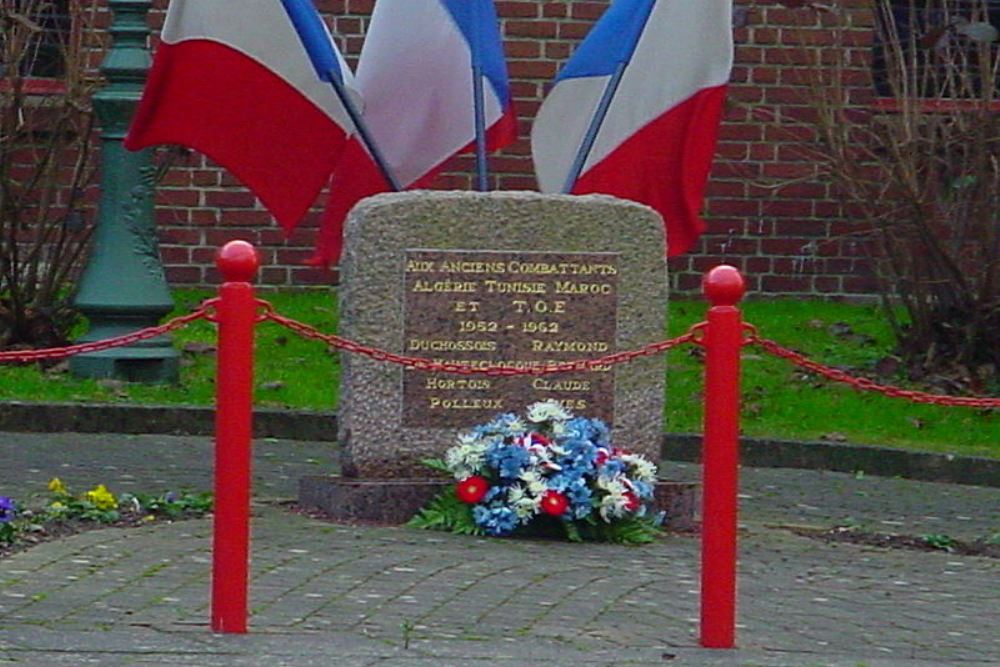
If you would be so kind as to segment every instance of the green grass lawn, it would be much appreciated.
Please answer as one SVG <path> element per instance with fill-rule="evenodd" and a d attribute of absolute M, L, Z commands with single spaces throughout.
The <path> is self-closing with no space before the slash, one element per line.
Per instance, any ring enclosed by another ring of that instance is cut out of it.
<path fill-rule="evenodd" d="M 1000 415 L 995 412 L 921 405 L 865 393 L 809 375 L 753 346 L 743 354 L 743 433 L 753 436 L 808 440 L 825 439 L 1000 458 Z M 760 334 L 828 365 L 867 370 L 892 350 L 892 336 L 876 306 L 793 300 L 750 300 L 744 305 L 745 318 L 759 327 Z M 203 348 L 214 343 L 214 324 L 199 322 L 175 334 L 176 345 L 185 350 L 180 386 L 149 386 L 73 379 L 60 366 L 43 373 L 35 366 L 0 366 L 0 400 L 130 402 L 156 404 L 212 404 L 214 392 L 214 356 Z M 338 359 L 317 342 L 304 340 L 269 322 L 258 329 L 255 401 L 261 406 L 333 411 L 337 405 Z M 698 348 L 686 345 L 668 354 L 666 430 L 676 432 L 700 432 L 702 415 L 702 363 Z M 334 293 L 325 289 L 265 293 L 280 313 L 333 333 L 336 329 L 336 303 Z M 678 300 L 670 305 L 670 336 L 677 335 L 704 317 L 704 303 Z M 184 290 L 177 291 L 177 313 L 188 312 L 210 293 Z M 901 378 L 891 378 L 890 383 L 904 383 Z"/>
<path fill-rule="evenodd" d="M 862 391 L 803 372 L 792 364 L 751 345 L 743 351 L 742 426 L 744 435 L 807 440 L 825 439 L 1000 458 L 1000 413 L 987 411 L 917 404 Z M 868 371 L 893 349 L 893 337 L 877 306 L 795 300 L 750 300 L 743 306 L 745 320 L 757 325 L 760 336 L 809 355 L 813 359 L 829 366 Z M 702 361 L 689 347 L 668 352 L 667 431 L 701 431 L 702 409 Z M 693 302 L 679 302 L 671 304 L 670 335 L 677 335 L 704 317 L 705 305 Z M 902 376 L 878 380 L 884 384 L 907 385 Z"/>

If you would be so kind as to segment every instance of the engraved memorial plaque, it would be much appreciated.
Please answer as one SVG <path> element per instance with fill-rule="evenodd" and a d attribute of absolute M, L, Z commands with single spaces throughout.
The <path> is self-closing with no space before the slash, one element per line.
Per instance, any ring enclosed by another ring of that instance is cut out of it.
<path fill-rule="evenodd" d="M 594 359 L 625 350 L 635 350 L 662 339 L 666 326 L 667 281 L 663 221 L 651 208 L 601 195 L 546 195 L 529 192 L 426 192 L 380 194 L 360 202 L 347 219 L 339 293 L 339 335 L 369 347 L 422 358 L 482 365 L 526 365 Z M 441 457 L 462 433 L 502 412 L 520 412 L 524 406 L 542 399 L 560 400 L 576 414 L 610 421 L 615 444 L 656 460 L 662 443 L 665 378 L 663 355 L 642 356 L 607 370 L 507 377 L 409 371 L 400 365 L 354 353 L 342 353 L 337 423 L 343 474 L 364 478 L 395 479 L 426 476 L 425 458 Z"/>
<path fill-rule="evenodd" d="M 407 249 L 404 256 L 404 301 L 403 354 L 476 366 L 540 366 L 581 359 L 597 358 L 616 352 L 619 262 L 617 253 L 569 253 Z M 520 412 L 527 404 L 555 398 L 574 413 L 614 421 L 614 369 L 602 369 L 593 371 L 506 377 L 404 371 L 402 421 L 404 427 L 445 428 L 481 423 L 501 412 Z"/>

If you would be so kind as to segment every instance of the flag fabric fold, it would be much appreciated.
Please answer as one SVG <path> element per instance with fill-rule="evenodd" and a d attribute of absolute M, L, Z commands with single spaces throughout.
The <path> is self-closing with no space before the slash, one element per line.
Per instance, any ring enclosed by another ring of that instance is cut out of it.
<path fill-rule="evenodd" d="M 287 231 L 300 221 L 328 181 L 353 129 L 349 116 L 328 82 L 330 76 L 337 77 L 351 90 L 354 80 L 310 0 L 240 0 L 172 0 L 143 95 L 124 143 L 131 151 L 159 144 L 177 144 L 197 150 L 229 170 L 254 193 Z"/>
<path fill-rule="evenodd" d="M 496 150 L 516 139 L 516 127 L 497 15 L 492 0 L 377 0 L 357 67 L 357 85 L 365 104 L 363 120 L 393 174 L 404 189 L 427 185 L 451 156 L 474 149 L 475 135 L 472 58 L 476 58 L 482 70 L 488 150 Z M 331 188 L 312 264 L 326 265 L 340 258 L 343 222 L 349 210 L 362 198 L 391 189 L 358 139 L 353 137 L 331 179 Z"/>
<path fill-rule="evenodd" d="M 604 193 L 643 203 L 657 210 L 665 220 L 668 255 L 674 256 L 690 250 L 705 227 L 700 215 L 706 183 L 714 154 L 733 57 L 731 18 L 733 0 L 615 0 L 560 72 L 534 120 L 531 141 L 536 173 L 542 192 L 561 192 L 602 98 L 621 63 L 627 63 L 571 193 Z"/>

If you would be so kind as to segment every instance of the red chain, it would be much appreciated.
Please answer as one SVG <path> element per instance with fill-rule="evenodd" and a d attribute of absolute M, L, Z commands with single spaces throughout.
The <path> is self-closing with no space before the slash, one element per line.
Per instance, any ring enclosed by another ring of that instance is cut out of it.
<path fill-rule="evenodd" d="M 143 329 L 120 336 L 92 342 L 57 348 L 26 350 L 0 351 L 0 363 L 9 362 L 20 363 L 51 359 L 59 359 L 79 354 L 92 353 L 114 348 L 126 346 L 163 335 L 180 328 L 200 319 L 212 319 L 212 311 L 218 299 L 212 299 L 205 302 L 195 311 L 172 319 L 159 326 Z"/>
<path fill-rule="evenodd" d="M 572 371 L 590 371 L 630 362 L 640 357 L 658 354 L 687 343 L 703 345 L 704 322 L 694 325 L 682 336 L 650 344 L 636 350 L 623 351 L 596 358 L 533 367 L 513 368 L 502 366 L 477 367 L 448 362 L 437 362 L 427 359 L 396 354 L 368 346 L 331 334 L 326 334 L 311 326 L 276 313 L 269 302 L 258 300 L 261 310 L 257 317 L 258 322 L 271 320 L 304 338 L 321 341 L 331 347 L 366 356 L 374 360 L 393 363 L 416 370 L 471 375 L 501 376 L 542 375 Z M 744 345 L 756 345 L 774 356 L 785 359 L 802 368 L 833 381 L 847 384 L 861 390 L 874 392 L 919 403 L 986 409 L 1000 409 L 1000 398 L 958 397 L 931 394 L 877 383 L 869 379 L 852 376 L 846 372 L 811 360 L 804 355 L 784 347 L 772 340 L 761 338 L 753 325 L 744 324 L 749 334 Z M 90 353 L 126 346 L 163 335 L 201 319 L 216 321 L 214 309 L 219 299 L 209 299 L 193 312 L 174 318 L 163 324 L 105 340 L 57 348 L 16 351 L 0 351 L 0 362 L 26 363 L 47 359 L 59 359 L 79 354 Z"/>
<path fill-rule="evenodd" d="M 880 384 L 866 378 L 855 377 L 844 371 L 817 363 L 799 353 L 784 347 L 772 340 L 759 337 L 756 328 L 746 323 L 745 328 L 750 333 L 747 344 L 756 345 L 774 356 L 785 359 L 800 367 L 833 381 L 850 385 L 860 390 L 876 392 L 890 397 L 901 398 L 918 403 L 957 407 L 969 407 L 983 409 L 1000 409 L 1000 398 L 966 397 L 957 397 L 933 394 Z"/>
<path fill-rule="evenodd" d="M 654 355 L 686 343 L 698 343 L 703 324 L 695 325 L 685 334 L 679 337 L 650 344 L 640 349 L 620 352 L 593 359 L 579 360 L 534 367 L 516 368 L 501 366 L 478 367 L 448 362 L 437 362 L 428 359 L 401 355 L 374 348 L 334 335 L 324 333 L 307 324 L 286 317 L 266 309 L 261 319 L 269 320 L 294 332 L 303 338 L 321 341 L 331 347 L 366 356 L 374 360 L 394 363 L 411 369 L 433 372 L 443 372 L 464 375 L 509 376 L 550 374 L 571 371 L 589 371 L 629 362 L 639 357 Z"/>

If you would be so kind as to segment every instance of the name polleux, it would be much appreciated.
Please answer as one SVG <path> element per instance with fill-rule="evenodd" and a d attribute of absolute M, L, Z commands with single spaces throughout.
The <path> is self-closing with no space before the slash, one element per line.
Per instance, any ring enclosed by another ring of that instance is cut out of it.
<path fill-rule="evenodd" d="M 404 267 L 404 352 L 411 355 L 478 368 L 534 369 L 581 359 L 598 358 L 616 351 L 619 259 L 615 253 L 560 253 L 540 252 L 407 250 Z M 547 375 L 489 376 L 479 375 L 463 377 L 406 370 L 403 376 L 403 425 L 413 427 L 460 427 L 490 418 L 498 412 L 518 411 L 534 401 L 554 399 L 576 412 L 613 422 L 614 373 L 604 366 L 590 371 Z"/>

